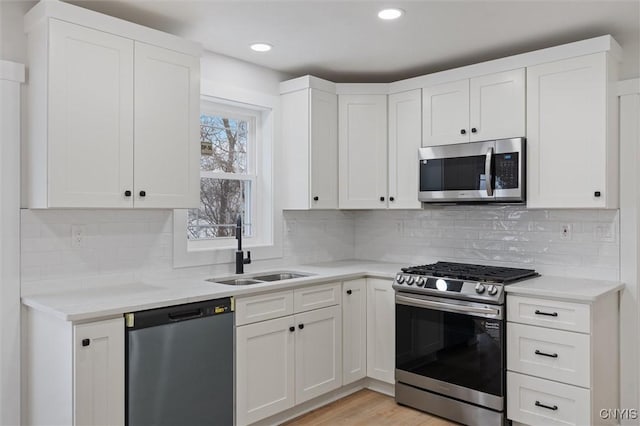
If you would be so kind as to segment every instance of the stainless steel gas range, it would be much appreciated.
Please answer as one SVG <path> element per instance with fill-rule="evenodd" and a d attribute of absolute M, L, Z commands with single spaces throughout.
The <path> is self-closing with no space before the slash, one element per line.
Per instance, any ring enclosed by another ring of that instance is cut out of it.
<path fill-rule="evenodd" d="M 465 424 L 483 426 L 505 424 L 505 382 L 506 378 L 505 337 L 505 304 L 504 285 L 537 276 L 535 270 L 484 266 L 445 262 L 438 262 L 434 264 L 404 268 L 396 276 L 393 287 L 396 292 L 396 389 L 396 402 Z"/>

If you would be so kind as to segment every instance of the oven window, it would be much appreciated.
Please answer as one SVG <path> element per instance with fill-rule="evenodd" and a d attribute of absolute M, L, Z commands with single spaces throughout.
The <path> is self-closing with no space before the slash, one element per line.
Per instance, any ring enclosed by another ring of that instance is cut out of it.
<path fill-rule="evenodd" d="M 504 396 L 504 358 L 503 354 L 504 328 L 504 321 L 396 304 L 396 368 L 422 376 L 461 386 L 497 396 Z"/>
<path fill-rule="evenodd" d="M 485 190 L 485 162 L 486 158 L 483 154 L 478 156 L 469 156 L 453 158 L 422 160 L 420 163 L 420 191 L 453 191 L 476 190 Z"/>

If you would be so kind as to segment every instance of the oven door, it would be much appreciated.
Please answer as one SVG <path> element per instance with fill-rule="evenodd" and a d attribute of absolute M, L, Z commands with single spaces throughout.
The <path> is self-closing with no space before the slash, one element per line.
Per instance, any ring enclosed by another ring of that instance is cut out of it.
<path fill-rule="evenodd" d="M 505 326 L 502 306 L 492 305 L 403 293 L 396 293 L 396 381 L 499 411 L 504 410 L 505 372 Z"/>
<path fill-rule="evenodd" d="M 495 150 L 495 141 L 459 144 L 419 148 L 419 192 L 418 197 L 420 202 L 455 202 L 490 201 L 494 200 L 492 171 L 493 163 L 493 154 Z"/>

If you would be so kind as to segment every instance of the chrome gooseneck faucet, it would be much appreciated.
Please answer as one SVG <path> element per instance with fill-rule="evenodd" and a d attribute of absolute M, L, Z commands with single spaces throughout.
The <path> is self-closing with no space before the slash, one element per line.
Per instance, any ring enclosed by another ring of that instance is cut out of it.
<path fill-rule="evenodd" d="M 251 258 L 250 251 L 247 251 L 247 255 L 246 259 L 242 250 L 242 218 L 240 213 L 237 218 L 236 226 L 235 231 L 235 236 L 238 242 L 235 259 L 236 259 L 236 274 L 244 274 L 244 264 L 251 264 Z"/>

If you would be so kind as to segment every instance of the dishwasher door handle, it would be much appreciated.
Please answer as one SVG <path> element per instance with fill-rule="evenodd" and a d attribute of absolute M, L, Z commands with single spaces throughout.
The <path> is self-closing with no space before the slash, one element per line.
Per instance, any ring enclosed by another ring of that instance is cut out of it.
<path fill-rule="evenodd" d="M 201 309 L 188 310 L 176 312 L 172 312 L 167 315 L 171 321 L 180 321 L 185 320 L 202 317 L 203 313 Z"/>

